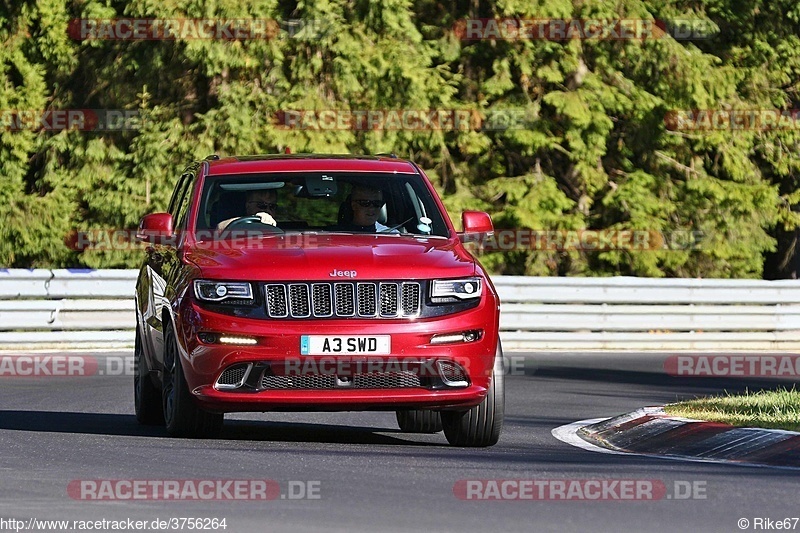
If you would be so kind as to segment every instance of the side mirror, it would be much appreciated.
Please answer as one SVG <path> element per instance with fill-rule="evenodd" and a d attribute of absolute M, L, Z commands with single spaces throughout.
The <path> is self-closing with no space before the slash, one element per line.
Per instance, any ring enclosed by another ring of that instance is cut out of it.
<path fill-rule="evenodd" d="M 155 244 L 162 244 L 173 237 L 173 220 L 171 214 L 167 213 L 155 213 L 146 215 L 141 219 L 136 236 L 139 240 Z"/>
<path fill-rule="evenodd" d="M 463 234 L 493 234 L 494 230 L 491 218 L 487 213 L 480 211 L 464 211 L 462 214 Z"/>

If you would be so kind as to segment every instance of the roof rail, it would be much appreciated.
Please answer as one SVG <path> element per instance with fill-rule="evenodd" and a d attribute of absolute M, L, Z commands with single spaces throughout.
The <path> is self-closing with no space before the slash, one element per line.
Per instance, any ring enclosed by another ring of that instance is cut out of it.
<path fill-rule="evenodd" d="M 217 154 L 211 154 L 206 157 L 205 160 L 211 161 L 215 161 L 220 159 L 220 156 Z"/>
<path fill-rule="evenodd" d="M 393 153 L 379 153 L 374 155 L 379 156 L 383 156 L 392 157 L 390 158 L 398 159 L 398 157 L 395 153 L 391 152 Z"/>

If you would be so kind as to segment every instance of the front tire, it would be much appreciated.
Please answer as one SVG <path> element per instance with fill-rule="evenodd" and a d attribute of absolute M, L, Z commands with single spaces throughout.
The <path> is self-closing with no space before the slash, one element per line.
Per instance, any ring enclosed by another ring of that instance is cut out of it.
<path fill-rule="evenodd" d="M 441 417 L 438 412 L 427 410 L 397 410 L 396 415 L 397 421 L 401 431 L 408 433 L 425 433 L 430 434 L 439 432 L 443 429 Z"/>
<path fill-rule="evenodd" d="M 504 373 L 502 349 L 498 340 L 491 381 L 486 397 L 480 404 L 466 411 L 441 411 L 444 433 L 449 443 L 454 446 L 473 447 L 485 447 L 494 445 L 498 442 L 503 425 L 505 392 L 504 387 Z"/>
<path fill-rule="evenodd" d="M 156 385 L 154 385 L 151 379 L 145 355 L 139 328 L 137 324 L 135 338 L 134 361 L 134 400 L 136 417 L 138 422 L 143 425 L 163 425 L 164 421 L 161 403 L 161 395 Z"/>
<path fill-rule="evenodd" d="M 197 406 L 191 395 L 183 372 L 174 329 L 171 324 L 166 324 L 164 338 L 164 366 L 162 390 L 163 408 L 163 414 L 167 431 L 171 437 L 207 438 L 217 436 L 222 429 L 224 415 L 206 411 Z"/>

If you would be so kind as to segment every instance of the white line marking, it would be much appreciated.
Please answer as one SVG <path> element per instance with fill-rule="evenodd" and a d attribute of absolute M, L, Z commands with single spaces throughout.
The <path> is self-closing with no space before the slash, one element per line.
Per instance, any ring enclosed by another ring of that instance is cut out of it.
<path fill-rule="evenodd" d="M 589 419 L 575 422 L 552 429 L 551 433 L 555 438 L 570 445 L 590 451 L 611 454 L 616 454 L 625 455 L 626 453 L 597 446 L 586 441 L 577 435 L 577 431 L 584 426 L 608 420 L 608 418 L 599 418 L 595 419 Z"/>

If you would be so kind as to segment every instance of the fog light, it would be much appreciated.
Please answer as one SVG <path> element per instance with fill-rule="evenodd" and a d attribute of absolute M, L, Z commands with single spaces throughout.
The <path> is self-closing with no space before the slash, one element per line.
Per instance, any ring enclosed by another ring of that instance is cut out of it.
<path fill-rule="evenodd" d="M 438 334 L 431 337 L 430 343 L 433 344 L 462 343 L 469 343 L 477 341 L 482 337 L 483 331 L 481 330 L 470 330 L 451 334 Z"/>
<path fill-rule="evenodd" d="M 256 338 L 240 336 L 220 335 L 218 342 L 222 344 L 249 345 L 256 345 L 257 341 Z"/>
<path fill-rule="evenodd" d="M 196 335 L 200 341 L 205 344 L 216 344 L 218 341 L 218 335 L 215 333 L 201 332 Z"/>
<path fill-rule="evenodd" d="M 470 331 L 464 332 L 463 336 L 464 342 L 473 342 L 479 339 L 480 337 L 480 331 L 476 330 L 472 330 Z"/>
<path fill-rule="evenodd" d="M 252 337 L 238 336 L 228 335 L 211 332 L 201 332 L 196 335 L 200 341 L 205 344 L 218 344 L 241 345 L 254 345 L 258 344 L 257 339 Z"/>

